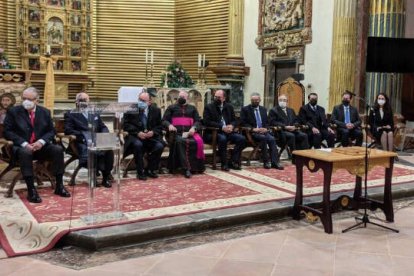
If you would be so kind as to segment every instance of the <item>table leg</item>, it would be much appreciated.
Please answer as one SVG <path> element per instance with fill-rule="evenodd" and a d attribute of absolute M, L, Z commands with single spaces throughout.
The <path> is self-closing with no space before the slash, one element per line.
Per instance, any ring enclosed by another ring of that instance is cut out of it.
<path fill-rule="evenodd" d="M 392 181 L 392 176 L 394 159 L 392 156 L 389 161 L 390 163 L 389 168 L 386 168 L 385 173 L 384 195 L 383 202 L 383 210 L 385 214 L 386 218 L 387 221 L 392 222 L 394 221 L 393 205 L 392 198 L 392 187 L 391 189 Z"/>
<path fill-rule="evenodd" d="M 296 156 L 295 165 L 296 163 L 296 178 L 297 176 L 296 183 L 296 193 L 295 198 L 292 215 L 293 219 L 298 220 L 300 219 L 300 206 L 302 205 L 303 201 L 303 170 L 304 160 L 301 156 Z"/>
<path fill-rule="evenodd" d="M 322 210 L 321 221 L 324 227 L 325 232 L 330 234 L 333 233 L 332 219 L 330 207 L 330 189 L 332 173 L 332 163 L 328 163 L 323 167 L 324 177 L 323 199 L 323 205 Z"/>

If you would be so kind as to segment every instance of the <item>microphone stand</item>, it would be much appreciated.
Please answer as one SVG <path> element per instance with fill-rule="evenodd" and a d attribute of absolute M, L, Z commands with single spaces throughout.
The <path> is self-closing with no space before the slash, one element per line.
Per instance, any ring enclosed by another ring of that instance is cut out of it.
<path fill-rule="evenodd" d="M 358 222 L 354 225 L 342 230 L 342 234 L 352 230 L 359 228 L 367 228 L 367 224 L 371 224 L 380 227 L 394 232 L 399 233 L 399 230 L 392 228 L 379 224 L 370 221 L 369 216 L 367 212 L 369 199 L 368 198 L 368 185 L 367 183 L 369 163 L 368 144 L 368 136 L 366 133 L 365 138 L 365 154 L 364 159 L 365 163 L 364 178 L 364 212 L 362 217 L 355 217 L 355 220 L 361 222 Z M 358 100 L 363 101 L 366 111 L 365 122 L 365 129 L 368 125 L 369 112 L 372 108 L 366 101 L 366 100 L 358 96 L 354 97 Z"/>

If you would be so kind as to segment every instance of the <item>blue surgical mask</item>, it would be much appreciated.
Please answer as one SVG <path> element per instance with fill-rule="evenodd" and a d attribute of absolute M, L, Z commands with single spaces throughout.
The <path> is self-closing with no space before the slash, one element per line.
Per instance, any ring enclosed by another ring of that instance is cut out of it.
<path fill-rule="evenodd" d="M 145 110 L 148 106 L 146 102 L 142 101 L 139 100 L 138 103 L 138 108 L 141 110 Z"/>

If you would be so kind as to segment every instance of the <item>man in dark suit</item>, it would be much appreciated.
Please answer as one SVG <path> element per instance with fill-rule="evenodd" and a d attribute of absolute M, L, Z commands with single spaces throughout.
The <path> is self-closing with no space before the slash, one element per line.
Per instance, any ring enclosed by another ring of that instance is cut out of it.
<path fill-rule="evenodd" d="M 124 149 L 124 156 L 133 153 L 136 164 L 137 172 L 137 178 L 141 180 L 145 180 L 149 177 L 154 178 L 158 178 L 157 171 L 159 166 L 161 155 L 165 146 L 162 140 L 162 131 L 163 127 L 161 121 L 161 110 L 157 107 L 150 103 L 150 95 L 146 92 L 139 93 L 138 105 L 137 103 L 138 112 L 127 112 L 124 116 L 124 124 L 123 128 L 128 134 L 126 138 Z M 148 164 L 146 170 L 144 170 L 143 156 L 146 151 Z"/>
<path fill-rule="evenodd" d="M 332 112 L 332 121 L 337 127 L 338 136 L 340 137 L 342 146 L 347 147 L 349 144 L 349 139 L 356 140 L 355 145 L 360 146 L 362 145 L 363 135 L 361 129 L 361 120 L 357 109 L 349 104 L 352 98 L 352 94 L 348 91 L 345 91 L 342 95 L 342 104 L 335 106 Z"/>
<path fill-rule="evenodd" d="M 327 144 L 330 148 L 334 147 L 335 137 L 335 132 L 330 128 L 326 118 L 325 109 L 317 104 L 318 99 L 318 95 L 315 93 L 310 93 L 308 96 L 308 103 L 300 108 L 299 115 L 300 123 L 308 126 L 308 138 L 310 146 L 312 146 L 316 149 L 321 148 L 321 144 L 323 140 L 327 140 Z"/>
<path fill-rule="evenodd" d="M 4 134 L 6 139 L 13 141 L 13 150 L 20 165 L 20 169 L 26 183 L 28 191 L 28 201 L 35 203 L 40 203 L 41 199 L 36 190 L 34 184 L 33 165 L 32 160 L 45 160 L 50 161 L 51 169 L 56 178 L 56 187 L 54 193 L 63 197 L 70 197 L 70 193 L 63 187 L 64 159 L 63 150 L 60 146 L 53 144 L 55 131 L 49 110 L 38 105 L 39 95 L 35 87 L 29 87 L 22 92 L 22 105 L 13 107 L 8 110 L 4 123 Z"/>
<path fill-rule="evenodd" d="M 203 116 L 204 126 L 218 128 L 217 139 L 218 148 L 221 162 L 221 169 L 225 171 L 229 171 L 229 165 L 227 161 L 227 143 L 229 141 L 235 145 L 231 158 L 230 166 L 234 169 L 240 169 L 240 165 L 241 151 L 245 148 L 246 140 L 244 136 L 238 133 L 234 132 L 236 125 L 236 120 L 233 106 L 225 101 L 225 92 L 222 90 L 217 90 L 214 95 L 214 102 L 209 104 L 204 109 Z M 212 139 L 212 131 L 206 130 L 203 138 L 206 143 L 211 143 Z"/>
<path fill-rule="evenodd" d="M 95 132 L 98 133 L 107 133 L 109 130 L 102 120 L 99 114 L 94 114 L 86 111 L 82 106 L 87 106 L 89 100 L 89 96 L 86 92 L 81 92 L 76 95 L 76 100 L 77 110 L 65 113 L 64 118 L 65 121 L 64 126 L 65 135 L 76 135 L 76 144 L 79 155 L 79 165 L 83 167 L 87 167 L 88 153 L 88 143 L 92 142 L 91 130 L 88 124 L 91 122 Z M 102 181 L 101 185 L 107 188 L 111 188 L 110 175 L 113 167 L 114 159 L 113 151 L 109 150 L 107 151 L 100 151 L 97 155 L 97 170 L 102 172 Z"/>
<path fill-rule="evenodd" d="M 278 105 L 271 109 L 269 113 L 269 120 L 271 126 L 276 126 L 281 127 L 280 135 L 281 147 L 285 147 L 286 143 L 292 151 L 297 149 L 300 150 L 309 148 L 308 139 L 307 135 L 298 129 L 299 121 L 293 109 L 288 107 L 288 100 L 286 95 L 283 94 L 278 97 Z"/>
<path fill-rule="evenodd" d="M 251 93 L 251 104 L 246 106 L 242 108 L 241 113 L 241 123 L 243 127 L 247 127 L 252 129 L 252 136 L 254 140 L 259 142 L 262 153 L 264 165 L 265 169 L 275 168 L 281 170 L 285 169 L 279 164 L 279 157 L 277 149 L 276 142 L 274 136 L 270 133 L 268 129 L 269 125 L 267 115 L 267 111 L 265 107 L 259 105 L 260 103 L 260 93 Z M 269 160 L 269 152 L 270 154 L 270 163 Z"/>

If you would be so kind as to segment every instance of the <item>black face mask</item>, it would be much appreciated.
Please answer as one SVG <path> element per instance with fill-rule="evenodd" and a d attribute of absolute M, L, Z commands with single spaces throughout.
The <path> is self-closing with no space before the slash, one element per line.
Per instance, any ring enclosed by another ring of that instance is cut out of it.
<path fill-rule="evenodd" d="M 214 102 L 215 104 L 220 106 L 222 103 L 220 99 L 216 98 L 215 97 Z"/>
<path fill-rule="evenodd" d="M 259 103 L 253 103 L 252 101 L 251 105 L 253 108 L 257 108 L 259 105 Z"/>
<path fill-rule="evenodd" d="M 345 106 L 348 106 L 350 103 L 350 101 L 346 100 L 342 100 L 342 104 Z"/>
<path fill-rule="evenodd" d="M 179 103 L 177 104 L 184 105 L 186 103 L 186 99 L 181 97 L 179 98 L 178 98 L 177 102 Z"/>
<path fill-rule="evenodd" d="M 308 102 L 313 106 L 317 105 L 317 100 L 313 99 Z"/>

